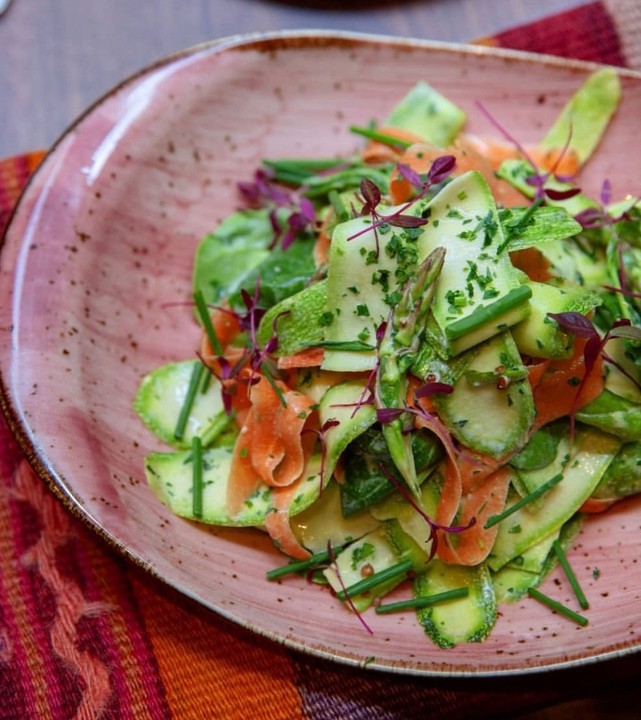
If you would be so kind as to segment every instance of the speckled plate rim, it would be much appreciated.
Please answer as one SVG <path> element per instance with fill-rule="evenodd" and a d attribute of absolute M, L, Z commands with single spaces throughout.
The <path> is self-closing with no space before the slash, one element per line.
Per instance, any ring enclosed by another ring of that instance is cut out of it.
<path fill-rule="evenodd" d="M 459 671 L 409 667 L 331 652 L 273 633 L 213 604 L 205 602 L 190 590 L 170 581 L 101 524 L 77 502 L 72 488 L 59 481 L 55 469 L 39 449 L 30 429 L 15 404 L 0 366 L 0 407 L 25 456 L 37 475 L 70 511 L 110 546 L 144 570 L 192 600 L 249 631 L 297 651 L 345 665 L 411 676 L 464 678 L 473 677 L 519 676 L 579 667 L 636 653 L 640 649 L 638 644 L 621 647 L 581 658 L 519 668 Z M 0 243 L 0 272 L 12 273 L 14 269 L 8 267 L 6 245 L 14 219 L 30 196 L 33 185 L 49 173 L 51 160 L 60 144 L 92 112 L 115 93 L 139 79 L 180 60 L 202 53 L 223 53 L 229 50 L 264 49 L 266 44 L 281 50 L 298 42 L 334 45 L 343 42 L 373 43 L 406 48 L 434 49 L 458 55 L 490 56 L 543 65 L 590 70 L 600 68 L 602 64 L 547 55 L 472 44 L 461 44 L 356 32 L 313 29 L 250 33 L 235 35 L 198 44 L 165 56 L 130 75 L 101 95 L 69 125 L 47 151 L 40 166 L 29 180 L 11 214 Z M 621 76 L 641 80 L 641 73 L 629 69 L 617 68 Z M 3 288 L 1 293 L 11 295 L 12 288 Z"/>

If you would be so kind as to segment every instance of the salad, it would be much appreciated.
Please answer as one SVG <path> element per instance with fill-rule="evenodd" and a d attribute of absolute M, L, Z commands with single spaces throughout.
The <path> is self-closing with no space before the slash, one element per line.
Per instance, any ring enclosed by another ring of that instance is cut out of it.
<path fill-rule="evenodd" d="M 133 404 L 143 422 L 169 449 L 147 455 L 144 468 L 150 488 L 175 514 L 200 523 L 261 529 L 284 555 L 264 581 L 286 581 L 295 573 L 327 588 L 369 630 L 366 613 L 413 612 L 430 640 L 443 648 L 486 639 L 496 622 L 498 604 L 530 597 L 581 625 L 589 623 L 589 603 L 565 555 L 584 519 L 641 490 L 641 210 L 635 197 L 614 198 L 606 179 L 598 198 L 581 190 L 581 171 L 597 147 L 620 101 L 621 86 L 615 69 L 596 71 L 579 87 L 537 145 L 523 145 L 482 105 L 477 106 L 497 130 L 491 139 L 466 133 L 466 113 L 424 81 L 418 82 L 379 123 L 353 128 L 355 152 L 349 157 L 267 159 L 238 189 L 242 203 L 196 249 L 193 278 L 194 321 L 202 326 L 202 343 L 144 377 Z M 561 565 L 576 593 L 576 608 L 563 605 L 537 588 L 555 565 Z"/>

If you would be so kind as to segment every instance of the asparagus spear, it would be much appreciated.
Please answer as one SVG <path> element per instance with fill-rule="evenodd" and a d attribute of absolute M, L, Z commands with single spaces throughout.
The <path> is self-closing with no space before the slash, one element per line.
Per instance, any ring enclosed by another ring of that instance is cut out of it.
<path fill-rule="evenodd" d="M 401 300 L 391 311 L 378 349 L 379 359 L 376 383 L 376 400 L 378 408 L 391 408 L 396 409 L 405 407 L 408 385 L 407 370 L 413 357 L 419 348 L 420 338 L 428 317 L 436 281 L 442 267 L 445 254 L 444 248 L 436 247 L 418 268 L 415 276 L 409 279 L 404 287 Z M 404 431 L 404 417 L 402 415 L 383 424 L 383 433 L 392 459 L 411 491 L 419 498 L 420 490 L 411 445 L 411 435 Z"/>

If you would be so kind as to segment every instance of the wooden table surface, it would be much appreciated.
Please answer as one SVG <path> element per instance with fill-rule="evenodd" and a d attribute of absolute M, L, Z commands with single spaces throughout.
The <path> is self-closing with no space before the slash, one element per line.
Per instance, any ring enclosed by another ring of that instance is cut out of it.
<path fill-rule="evenodd" d="M 0 157 L 49 146 L 88 105 L 124 78 L 161 57 L 194 44 L 239 33 L 309 28 L 339 29 L 458 42 L 466 41 L 581 4 L 576 0 L 360 0 L 138 0 L 14 0 L 0 20 Z"/>

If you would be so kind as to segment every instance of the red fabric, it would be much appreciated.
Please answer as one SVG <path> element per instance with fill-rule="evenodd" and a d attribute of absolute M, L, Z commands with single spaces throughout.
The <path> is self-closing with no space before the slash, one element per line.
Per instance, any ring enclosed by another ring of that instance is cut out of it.
<path fill-rule="evenodd" d="M 601 2 L 593 2 L 556 15 L 553 22 L 548 18 L 501 32 L 494 36 L 494 40 L 499 46 L 503 47 L 609 64 L 620 66 L 626 66 L 626 60 L 612 16 Z"/>

